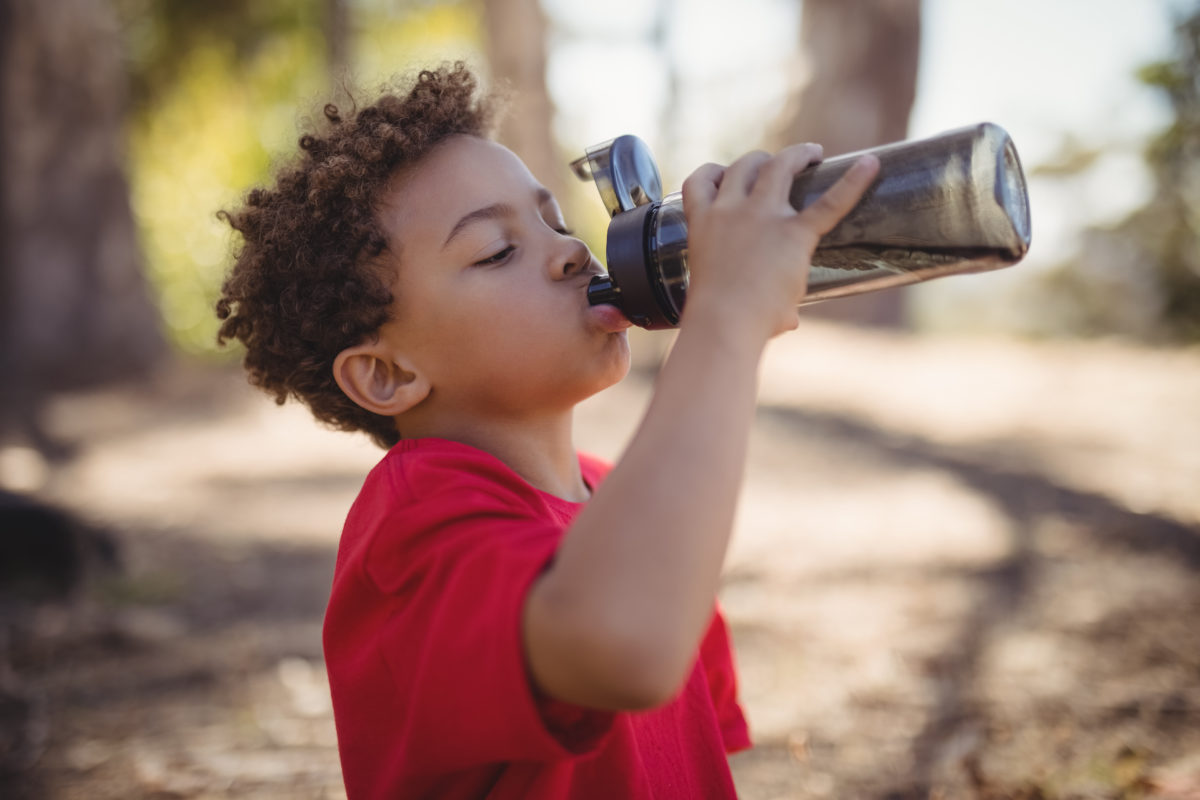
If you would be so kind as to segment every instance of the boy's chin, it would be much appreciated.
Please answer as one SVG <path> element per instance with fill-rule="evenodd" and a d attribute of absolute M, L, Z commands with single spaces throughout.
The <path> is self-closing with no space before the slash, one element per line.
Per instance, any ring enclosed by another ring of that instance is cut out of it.
<path fill-rule="evenodd" d="M 627 342 L 622 331 L 621 337 L 623 345 L 611 368 L 606 374 L 604 379 L 592 393 L 594 394 L 617 384 L 627 376 L 631 368 L 631 357 Z"/>
<path fill-rule="evenodd" d="M 611 360 L 606 364 L 604 369 L 593 373 L 590 379 L 577 385 L 579 390 L 574 396 L 574 405 L 583 402 L 609 388 L 613 387 L 625 378 L 630 371 L 631 365 L 628 348 L 624 348 L 614 354 Z"/>

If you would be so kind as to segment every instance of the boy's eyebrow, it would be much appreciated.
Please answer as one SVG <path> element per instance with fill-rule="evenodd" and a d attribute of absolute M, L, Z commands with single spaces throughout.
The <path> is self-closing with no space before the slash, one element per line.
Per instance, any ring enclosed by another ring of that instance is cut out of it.
<path fill-rule="evenodd" d="M 449 233 L 443 245 L 443 249 L 467 226 L 477 221 L 500 218 L 515 214 L 514 208 L 509 204 L 501 202 L 492 204 L 470 212 L 458 220 Z M 537 204 L 542 205 L 553 200 L 553 195 L 543 187 L 538 187 L 534 194 Z"/>

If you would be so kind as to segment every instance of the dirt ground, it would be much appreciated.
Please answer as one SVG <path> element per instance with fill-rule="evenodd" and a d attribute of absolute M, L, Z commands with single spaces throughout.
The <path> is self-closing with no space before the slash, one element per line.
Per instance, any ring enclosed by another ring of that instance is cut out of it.
<path fill-rule="evenodd" d="M 851 330 L 814 322 L 774 343 L 766 361 L 747 482 L 721 595 L 735 637 L 745 702 L 758 746 L 731 762 L 744 798 L 1200 798 L 1200 350 L 1151 350 L 1115 343 L 1041 343 L 925 337 Z M 52 430 L 78 447 L 72 460 L 49 472 L 17 451 L 0 454 L 0 483 L 24 483 L 116 537 L 121 566 L 97 568 L 73 602 L 25 607 L 0 638 L 8 664 L 0 664 L 0 754 L 7 756 L 0 791 L 4 798 L 344 798 L 320 647 L 320 627 L 341 519 L 377 452 L 364 438 L 322 431 L 297 407 L 278 408 L 249 389 L 235 370 L 179 363 L 144 385 L 63 397 L 49 411 Z M 578 445 L 612 459 L 618 456 L 646 403 L 652 381 L 645 369 L 580 409 Z"/>

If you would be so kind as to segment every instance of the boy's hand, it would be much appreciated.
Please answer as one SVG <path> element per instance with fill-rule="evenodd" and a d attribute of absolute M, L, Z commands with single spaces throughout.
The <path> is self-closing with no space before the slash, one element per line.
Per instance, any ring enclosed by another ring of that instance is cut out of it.
<path fill-rule="evenodd" d="M 765 340 L 798 326 L 797 305 L 805 294 L 811 257 L 821 236 L 830 231 L 856 204 L 879 170 L 876 156 L 864 156 L 816 202 L 799 213 L 787 201 L 794 175 L 823 157 L 819 144 L 801 144 L 786 148 L 773 157 L 760 151 L 745 155 L 726 168 L 709 163 L 696 170 L 683 184 L 683 205 L 688 224 L 690 284 L 688 300 L 681 326 L 705 317 L 710 324 L 733 325 Z"/>

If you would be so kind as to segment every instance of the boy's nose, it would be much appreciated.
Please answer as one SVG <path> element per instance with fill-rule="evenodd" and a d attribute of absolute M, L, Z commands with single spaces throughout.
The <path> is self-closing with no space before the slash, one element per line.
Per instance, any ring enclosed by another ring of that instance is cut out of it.
<path fill-rule="evenodd" d="M 553 278 L 557 280 L 570 277 L 589 268 L 591 260 L 591 253 L 583 241 L 574 237 L 568 237 L 564 235 L 561 248 L 553 260 Z"/>

